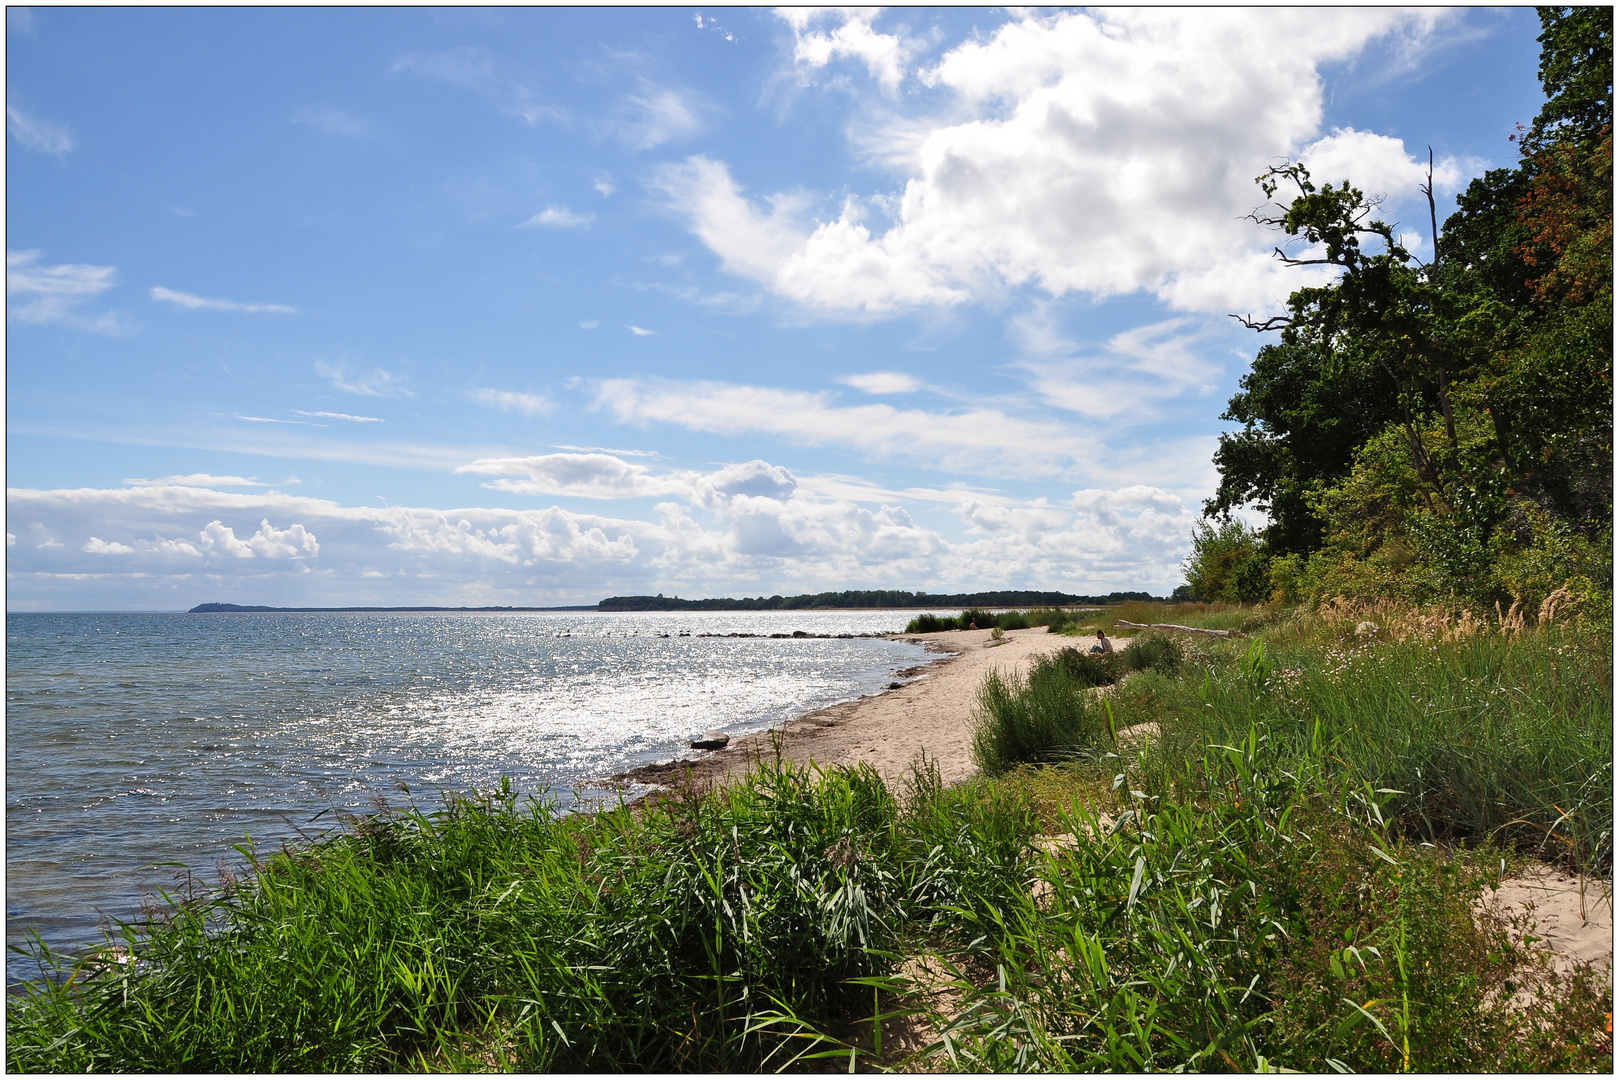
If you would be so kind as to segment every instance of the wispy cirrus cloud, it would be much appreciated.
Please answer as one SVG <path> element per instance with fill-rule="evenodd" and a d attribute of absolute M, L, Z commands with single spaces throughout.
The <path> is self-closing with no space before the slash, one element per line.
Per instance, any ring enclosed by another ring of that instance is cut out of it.
<path fill-rule="evenodd" d="M 7 128 L 13 139 L 23 148 L 59 158 L 65 156 L 73 149 L 74 141 L 66 128 L 25 112 L 20 106 L 8 101 L 7 108 Z"/>
<path fill-rule="evenodd" d="M 124 478 L 121 483 L 134 487 L 172 486 L 216 488 L 221 487 L 274 487 L 299 484 L 300 480 L 295 476 L 273 483 L 232 475 L 218 475 L 206 473 L 174 475 L 154 479 L 136 478 Z"/>
<path fill-rule="evenodd" d="M 383 423 L 382 418 L 328 411 L 318 411 L 290 410 L 296 415 L 319 418 L 333 419 L 357 423 Z"/>
<path fill-rule="evenodd" d="M 551 205 L 547 207 L 522 223 L 519 227 L 532 228 L 586 228 L 595 220 L 594 213 L 577 213 L 564 206 Z"/>
<path fill-rule="evenodd" d="M 1178 316 L 1112 335 L 1101 347 L 1082 347 L 1057 331 L 1039 308 L 1012 320 L 1013 337 L 1021 339 L 1027 356 L 1011 366 L 1026 373 L 1032 388 L 1049 404 L 1093 419 L 1109 419 L 1130 414 L 1153 417 L 1162 403 L 1189 393 L 1210 394 L 1223 374 L 1221 366 L 1209 358 L 1209 344 L 1214 336 L 1206 320 Z"/>
<path fill-rule="evenodd" d="M 471 46 L 462 46 L 442 52 L 427 54 L 406 54 L 391 67 L 394 72 L 402 71 L 467 90 L 494 101 L 501 112 L 519 117 L 532 126 L 543 121 L 561 124 L 569 123 L 569 115 L 565 109 L 542 100 L 526 81 L 497 59 L 489 50 Z"/>
<path fill-rule="evenodd" d="M 769 433 L 803 445 L 843 447 L 873 458 L 902 461 L 974 475 L 1065 475 L 1076 471 L 1098 446 L 1059 422 L 1019 418 L 996 409 L 976 408 L 953 412 L 901 409 L 885 404 L 839 405 L 832 394 L 725 383 L 640 379 L 612 379 L 593 383 L 594 406 L 628 424 L 664 423 L 727 436 Z"/>
<path fill-rule="evenodd" d="M 637 89 L 625 95 L 614 110 L 597 125 L 601 132 L 639 151 L 651 150 L 667 143 L 691 137 L 701 133 L 705 126 L 703 115 L 708 109 L 702 98 L 692 90 L 662 85 L 640 75 Z"/>
<path fill-rule="evenodd" d="M 308 127 L 326 134 L 353 137 L 365 136 L 373 130 L 371 124 L 359 115 L 345 110 L 324 106 L 309 106 L 291 116 L 289 122 Z"/>
<path fill-rule="evenodd" d="M 232 414 L 235 419 L 252 423 L 265 424 L 325 427 L 326 425 L 306 421 L 290 420 L 243 414 Z"/>
<path fill-rule="evenodd" d="M 124 334 L 128 329 L 113 312 L 87 317 L 80 310 L 82 306 L 116 284 L 116 267 L 84 264 L 42 265 L 39 260 L 43 253 L 37 250 L 7 251 L 7 318 L 26 323 L 47 325 L 52 324 L 107 334 Z"/>
<path fill-rule="evenodd" d="M 508 412 L 513 412 L 532 417 L 544 415 L 554 410 L 556 404 L 544 395 L 522 392 L 498 390 L 490 388 L 484 388 L 470 392 L 468 397 L 478 404 Z"/>
<path fill-rule="evenodd" d="M 351 373 L 346 365 L 333 365 L 322 361 L 315 364 L 316 373 L 327 380 L 337 389 L 358 395 L 375 397 L 398 396 L 413 396 L 410 391 L 402 386 L 398 377 L 382 368 L 373 368 L 369 373 Z"/>
<path fill-rule="evenodd" d="M 208 310 L 263 314 L 296 314 L 296 309 L 287 305 L 257 302 L 242 302 L 204 297 L 158 286 L 150 289 L 151 299 L 190 310 Z"/>
<path fill-rule="evenodd" d="M 839 377 L 837 381 L 873 395 L 899 394 L 913 392 L 921 388 L 921 382 L 913 376 L 898 372 L 873 372 L 862 374 L 856 374 Z"/>

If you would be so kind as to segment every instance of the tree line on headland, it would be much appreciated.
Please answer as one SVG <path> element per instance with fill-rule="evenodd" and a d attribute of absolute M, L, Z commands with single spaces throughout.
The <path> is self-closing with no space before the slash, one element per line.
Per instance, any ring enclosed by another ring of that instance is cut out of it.
<path fill-rule="evenodd" d="M 1146 592 L 1114 592 L 1107 595 L 1075 595 L 1052 591 L 1014 590 L 953 594 L 934 594 L 896 590 L 847 590 L 785 597 L 685 599 L 661 595 L 614 597 L 604 599 L 596 606 L 599 611 L 752 611 L 816 609 L 964 608 L 975 607 L 1049 607 L 1114 604 L 1156 599 Z"/>

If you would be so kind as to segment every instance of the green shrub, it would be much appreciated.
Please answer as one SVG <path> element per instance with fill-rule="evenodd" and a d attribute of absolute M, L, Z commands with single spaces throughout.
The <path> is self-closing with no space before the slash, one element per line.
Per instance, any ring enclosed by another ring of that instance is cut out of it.
<path fill-rule="evenodd" d="M 925 613 L 912 619 L 905 628 L 905 633 L 935 633 L 954 628 L 950 624 L 954 621 L 948 618 L 943 619 L 931 613 Z"/>
<path fill-rule="evenodd" d="M 1072 647 L 1068 647 L 1051 654 L 1037 658 L 1030 668 L 1030 683 L 1060 677 L 1084 687 L 1111 685 L 1119 680 L 1120 654 L 1095 654 Z"/>
<path fill-rule="evenodd" d="M 1120 653 L 1120 662 L 1130 671 L 1154 670 L 1165 673 L 1173 672 L 1181 663 L 1183 655 L 1179 643 L 1167 634 L 1149 631 L 1134 636 Z"/>
<path fill-rule="evenodd" d="M 1027 676 L 991 672 L 980 687 L 975 715 L 974 759 L 985 773 L 997 776 L 1022 763 L 1055 760 L 1101 749 L 1111 742 L 1106 711 L 1094 692 L 1095 679 L 1113 680 L 1111 658 L 1091 657 L 1069 648 L 1034 661 Z"/>
<path fill-rule="evenodd" d="M 979 608 L 970 608 L 961 612 L 954 620 L 956 628 L 967 629 L 975 626 L 978 630 L 987 630 L 997 625 L 997 615 Z"/>
<path fill-rule="evenodd" d="M 1263 541 L 1261 532 L 1229 518 L 1200 522 L 1194 527 L 1193 550 L 1184 567 L 1187 582 L 1193 596 L 1200 600 L 1251 603 L 1263 601 L 1270 596 L 1269 567 L 1271 556 Z"/>
<path fill-rule="evenodd" d="M 1004 630 L 1020 630 L 1029 628 L 1031 624 L 1027 613 L 1020 611 L 1010 611 L 1001 614 L 995 618 L 995 625 Z"/>

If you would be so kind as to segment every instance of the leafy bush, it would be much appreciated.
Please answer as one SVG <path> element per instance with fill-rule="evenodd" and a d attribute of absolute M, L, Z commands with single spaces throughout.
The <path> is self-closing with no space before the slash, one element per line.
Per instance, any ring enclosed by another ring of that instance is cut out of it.
<path fill-rule="evenodd" d="M 974 759 L 985 773 L 997 776 L 1022 763 L 1057 760 L 1106 746 L 1110 739 L 1106 708 L 1095 695 L 1094 687 L 1116 681 L 1116 658 L 1087 655 L 1070 648 L 1036 659 L 1025 676 L 992 671 L 979 689 L 973 748 Z"/>
<path fill-rule="evenodd" d="M 1226 518 L 1216 521 L 1201 521 L 1194 527 L 1193 550 L 1184 567 L 1187 582 L 1193 595 L 1199 600 L 1244 603 L 1256 603 L 1269 598 L 1269 553 L 1264 544 L 1260 532 L 1249 528 L 1236 519 Z"/>
<path fill-rule="evenodd" d="M 1029 682 L 1062 678 L 1086 688 L 1109 685 L 1118 681 L 1120 662 L 1119 654 L 1096 654 L 1069 647 L 1052 654 L 1037 658 L 1031 666 Z"/>
<path fill-rule="evenodd" d="M 980 630 L 987 630 L 997 625 L 998 618 L 995 614 L 979 608 L 970 608 L 961 612 L 954 620 L 957 628 L 964 629 L 975 627 Z"/>
<path fill-rule="evenodd" d="M 1173 672 L 1182 662 L 1183 654 L 1179 643 L 1167 634 L 1150 631 L 1133 636 L 1120 654 L 1120 662 L 1130 671 L 1154 670 L 1165 673 Z"/>
<path fill-rule="evenodd" d="M 1002 630 L 1020 630 L 1029 628 L 1031 624 L 1027 613 L 1019 611 L 1009 611 L 995 617 L 995 625 Z"/>
<path fill-rule="evenodd" d="M 943 619 L 930 613 L 925 613 L 910 620 L 905 629 L 905 633 L 935 633 L 954 628 L 952 627 L 953 620 L 948 618 Z"/>

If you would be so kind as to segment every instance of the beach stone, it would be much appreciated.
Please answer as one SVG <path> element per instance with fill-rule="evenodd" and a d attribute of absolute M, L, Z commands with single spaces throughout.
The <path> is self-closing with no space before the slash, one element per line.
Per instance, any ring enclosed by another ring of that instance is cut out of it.
<path fill-rule="evenodd" d="M 727 734 L 716 731 L 710 731 L 691 741 L 690 745 L 691 749 L 706 750 L 716 750 L 724 748 L 728 743 L 730 738 Z"/>
<path fill-rule="evenodd" d="M 887 687 L 888 690 L 896 690 L 902 688 L 903 684 L 899 682 L 890 682 Z"/>

